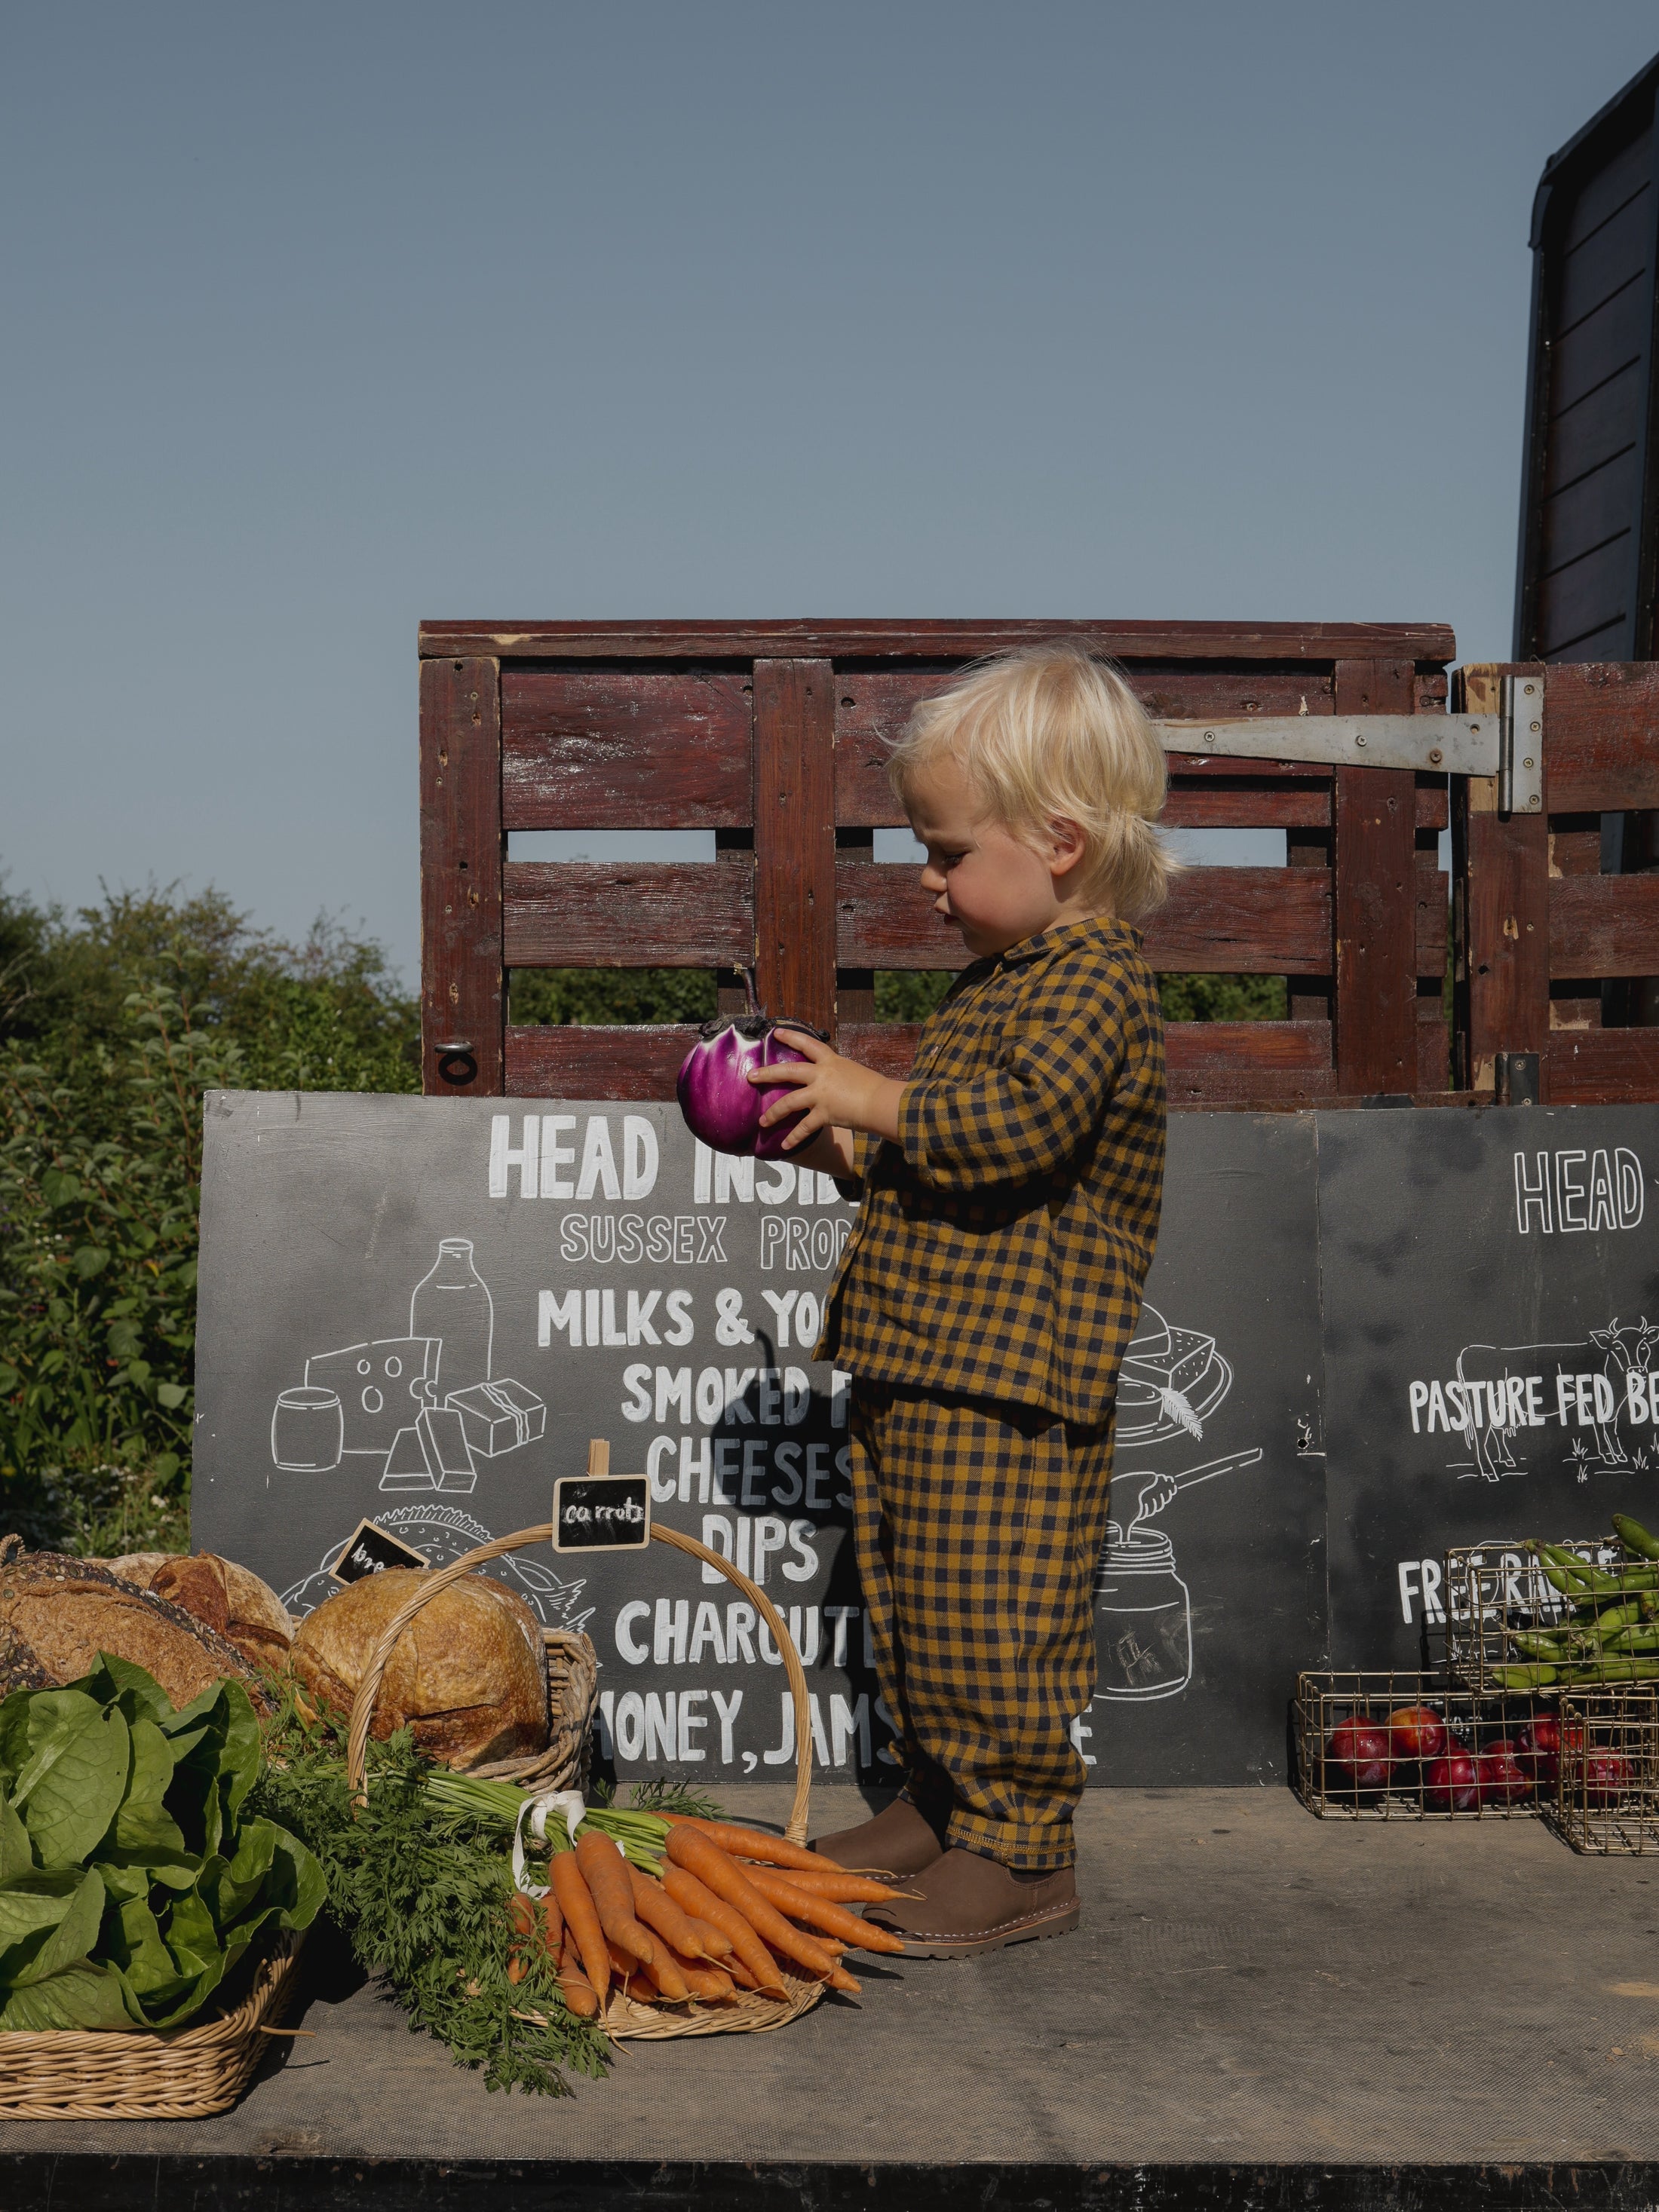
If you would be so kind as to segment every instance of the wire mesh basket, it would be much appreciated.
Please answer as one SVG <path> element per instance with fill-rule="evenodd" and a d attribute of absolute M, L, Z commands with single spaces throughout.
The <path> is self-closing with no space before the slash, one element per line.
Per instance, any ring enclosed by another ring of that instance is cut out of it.
<path fill-rule="evenodd" d="M 1445 1555 L 1443 1575 L 1445 1663 L 1448 1674 L 1470 1691 L 1484 1693 L 1516 1687 L 1511 1670 L 1548 1668 L 1553 1674 L 1559 1637 L 1574 1624 L 1575 1599 L 1559 1587 L 1559 1573 L 1528 1539 L 1492 1539 L 1477 1545 L 1452 1547 Z M 1655 1563 L 1628 1555 L 1615 1538 L 1565 1540 L 1551 1548 L 1574 1555 L 1588 1566 L 1613 1572 L 1651 1569 Z M 1539 1680 L 1531 1685 L 1540 1694 L 1559 1692 L 1561 1683 Z"/>
<path fill-rule="evenodd" d="M 1599 1855 L 1650 1855 L 1659 1851 L 1659 1689 L 1638 1685 L 1629 1689 L 1565 1692 L 1560 1698 L 1559 1772 L 1555 1801 L 1549 1811 L 1550 1822 L 1577 1851 Z"/>
<path fill-rule="evenodd" d="M 1553 1797 L 1557 1774 L 1547 1751 L 1556 1728 L 1554 1713 L 1523 1694 L 1480 1695 L 1432 1674 L 1406 1671 L 1305 1672 L 1298 1679 L 1295 1711 L 1297 1795 L 1317 1817 L 1376 1820 L 1491 1820 L 1537 1816 Z"/>

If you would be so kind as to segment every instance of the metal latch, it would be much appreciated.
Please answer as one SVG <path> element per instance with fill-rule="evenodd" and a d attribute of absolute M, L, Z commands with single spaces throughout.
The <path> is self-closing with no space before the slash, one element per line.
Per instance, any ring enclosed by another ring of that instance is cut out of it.
<path fill-rule="evenodd" d="M 1543 684 L 1541 677 L 1509 676 L 1503 678 L 1498 805 L 1500 815 L 1539 814 L 1543 811 Z"/>

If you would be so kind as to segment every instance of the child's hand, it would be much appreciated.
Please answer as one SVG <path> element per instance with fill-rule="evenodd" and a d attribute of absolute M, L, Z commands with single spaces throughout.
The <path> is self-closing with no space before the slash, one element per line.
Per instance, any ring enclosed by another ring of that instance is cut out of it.
<path fill-rule="evenodd" d="M 839 1126 L 893 1139 L 899 1134 L 899 1109 L 904 1085 L 838 1054 L 811 1035 L 780 1026 L 775 1033 L 805 1056 L 805 1064 L 787 1061 L 750 1070 L 748 1079 L 752 1085 L 789 1086 L 789 1095 L 769 1106 L 761 1117 L 763 1127 L 797 1117 L 783 1143 L 785 1152 L 793 1152 L 814 1139 L 820 1131 L 831 1131 Z"/>

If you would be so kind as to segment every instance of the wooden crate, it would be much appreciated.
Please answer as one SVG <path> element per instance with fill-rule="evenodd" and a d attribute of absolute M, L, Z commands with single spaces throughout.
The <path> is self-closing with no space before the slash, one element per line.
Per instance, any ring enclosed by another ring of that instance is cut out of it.
<path fill-rule="evenodd" d="M 906 869 L 874 861 L 873 830 L 902 822 L 884 775 L 885 749 L 914 705 L 977 656 L 1032 640 L 1079 634 L 1116 659 L 1159 720 L 1444 711 L 1452 635 L 1440 625 L 802 623 L 427 623 L 421 629 L 423 1084 L 428 1092 L 667 1098 L 691 1032 L 685 1028 L 511 1027 L 506 1021 L 507 971 L 538 967 L 756 969 L 763 1002 L 828 1029 L 842 1048 L 896 1073 L 909 1066 L 915 1030 L 874 1022 L 874 971 L 959 965 Z M 1193 869 L 1147 929 L 1147 956 L 1162 970 L 1285 976 L 1288 1020 L 1172 1024 L 1169 1039 L 1171 1103 L 1195 1106 L 1353 1103 L 1370 1095 L 1445 1094 L 1449 1074 L 1442 1001 L 1448 898 L 1437 842 L 1449 818 L 1448 779 L 1401 770 L 1172 754 L 1168 821 L 1179 827 L 1282 828 L 1288 838 L 1286 866 Z M 714 865 L 506 862 L 506 837 L 515 830 L 712 829 Z"/>
<path fill-rule="evenodd" d="M 1495 709 L 1504 675 L 1523 674 L 1542 681 L 1543 810 L 1535 815 L 1499 815 L 1495 780 L 1457 779 L 1454 845 L 1457 938 L 1456 992 L 1462 1079 L 1479 1095 L 1493 1095 L 1499 1054 L 1538 1054 L 1540 1100 L 1547 1103 L 1612 1103 L 1659 1100 L 1659 1029 L 1604 1025 L 1603 983 L 1659 976 L 1659 873 L 1602 873 L 1601 815 L 1659 810 L 1659 663 L 1535 664 L 1472 665 L 1458 672 L 1459 704 L 1472 712 Z"/>

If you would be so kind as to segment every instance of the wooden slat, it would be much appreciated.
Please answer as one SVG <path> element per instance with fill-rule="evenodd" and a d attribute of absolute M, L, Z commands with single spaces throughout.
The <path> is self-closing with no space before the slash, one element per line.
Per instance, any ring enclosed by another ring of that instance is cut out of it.
<path fill-rule="evenodd" d="M 568 1024 L 509 1027 L 506 1032 L 506 1090 L 509 1097 L 672 1101 L 678 1067 L 699 1033 L 694 1025 L 613 1026 Z"/>
<path fill-rule="evenodd" d="M 503 939 L 508 969 L 544 966 L 706 968 L 749 966 L 754 960 L 752 874 L 746 869 L 718 865 L 550 863 L 507 862 L 504 873 Z"/>
<path fill-rule="evenodd" d="M 1228 659 L 1329 662 L 1340 658 L 1402 658 L 1443 665 L 1455 655 L 1455 633 L 1443 623 L 1380 624 L 1111 622 L 1045 619 L 980 622 L 878 619 L 747 623 L 662 621 L 605 623 L 466 620 L 427 621 L 419 625 L 419 651 L 423 657 L 483 653 L 507 659 L 624 658 L 688 659 L 779 657 L 963 659 L 1061 635 L 1086 638 L 1097 651 L 1123 659 Z"/>
<path fill-rule="evenodd" d="M 849 1022 L 842 1025 L 837 1036 L 838 1050 L 884 1074 L 901 1079 L 909 1073 L 921 1032 L 921 1024 L 912 1024 Z"/>
<path fill-rule="evenodd" d="M 1331 791 L 1328 779 L 1322 784 L 1267 783 L 1252 786 L 1243 778 L 1186 782 L 1170 787 L 1161 819 L 1169 828 L 1328 828 L 1331 817 Z"/>
<path fill-rule="evenodd" d="M 1549 971 L 1552 978 L 1659 976 L 1659 874 L 1605 876 L 1597 873 L 1563 877 L 1550 883 L 1548 902 Z"/>
<path fill-rule="evenodd" d="M 1557 1030 L 1550 1032 L 1541 1072 L 1543 1096 L 1547 1103 L 1583 1104 L 1650 1103 L 1659 1098 L 1659 1028 L 1617 1028 Z"/>
<path fill-rule="evenodd" d="M 1545 673 L 1545 724 L 1547 805 L 1553 814 L 1659 808 L 1659 663 L 1589 663 L 1551 666 Z"/>
<path fill-rule="evenodd" d="M 1146 957 L 1155 968 L 1170 971 L 1281 974 L 1324 973 L 1331 964 L 1331 896 L 1328 875 L 1320 871 L 1248 867 L 1211 867 L 1193 870 L 1176 878 L 1168 903 L 1146 926 Z M 961 966 L 964 957 L 957 933 L 937 917 L 909 869 L 842 857 L 836 872 L 837 957 L 842 966 L 936 970 Z"/>
<path fill-rule="evenodd" d="M 762 1002 L 774 1016 L 793 1015 L 829 1032 L 834 1028 L 836 975 L 836 851 L 834 817 L 834 672 L 826 659 L 758 659 L 755 665 L 755 924 L 757 985 Z M 848 957 L 843 964 L 857 967 L 875 964 Z"/>
<path fill-rule="evenodd" d="M 1450 1041 L 1445 1018 L 1443 996 L 1419 995 L 1417 1005 L 1417 1080 L 1415 1087 L 1419 1092 L 1435 1092 L 1447 1090 L 1450 1082 Z"/>
<path fill-rule="evenodd" d="M 1465 940 L 1461 960 L 1460 1019 L 1469 1088 L 1489 1096 L 1494 1089 L 1494 1055 L 1500 1051 L 1542 1052 L 1548 1041 L 1548 814 L 1498 817 L 1496 779 L 1462 779 L 1457 840 L 1462 857 Z M 1498 711 L 1504 673 L 1537 673 L 1537 664 L 1473 665 L 1462 672 L 1464 702 L 1470 712 Z M 1546 808 L 1553 801 L 1553 778 L 1547 736 Z M 1548 688 L 1560 672 L 1550 670 L 1547 682 L 1547 713 Z"/>
<path fill-rule="evenodd" d="M 502 1079 L 501 833 L 498 665 L 489 658 L 447 658 L 422 664 L 420 690 L 420 819 L 422 1011 L 422 1088 L 429 1094 L 477 1096 L 500 1093 Z M 439 1077 L 440 1047 L 464 1042 L 477 1066 L 471 1080 L 455 1085 Z"/>
<path fill-rule="evenodd" d="M 507 830 L 744 827 L 752 820 L 750 677 L 732 672 L 508 667 L 502 676 L 502 809 Z"/>
<path fill-rule="evenodd" d="M 1415 975 L 1419 977 L 1444 978 L 1449 927 L 1449 878 L 1439 868 L 1435 855 L 1416 855 L 1415 887 Z"/>
<path fill-rule="evenodd" d="M 1170 1023 L 1166 1029 L 1166 1058 L 1170 1074 L 1182 1077 L 1212 1072 L 1254 1070 L 1287 1073 L 1330 1072 L 1332 1066 L 1332 1032 L 1328 1023 L 1285 1021 L 1212 1022 Z"/>
<path fill-rule="evenodd" d="M 1171 1068 L 1167 1094 L 1171 1111 L 1219 1107 L 1242 1110 L 1263 1109 L 1281 1110 L 1311 1109 L 1337 1103 L 1335 1071 L 1329 1069 L 1274 1069 L 1248 1066 L 1233 1070 L 1206 1068 L 1189 1072 Z"/>
<path fill-rule="evenodd" d="M 1334 821 L 1337 1073 L 1340 1088 L 1363 1096 L 1410 1091 L 1416 1086 L 1416 1004 L 1415 797 L 1413 781 L 1397 770 L 1342 768 L 1336 772 Z M 1413 670 L 1397 659 L 1338 663 L 1334 707 L 1339 714 L 1411 711 Z"/>

